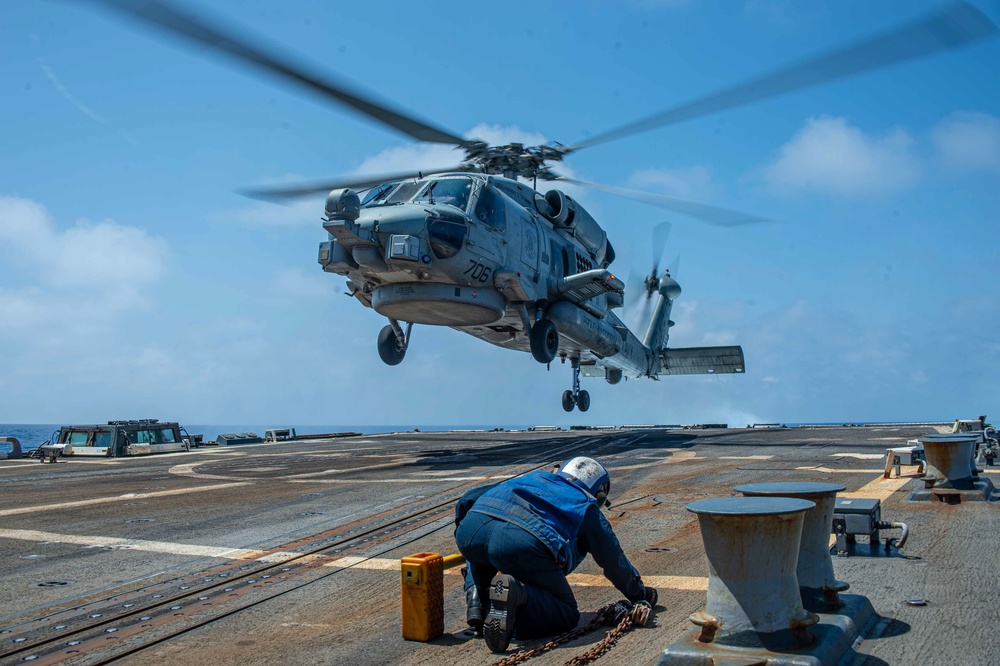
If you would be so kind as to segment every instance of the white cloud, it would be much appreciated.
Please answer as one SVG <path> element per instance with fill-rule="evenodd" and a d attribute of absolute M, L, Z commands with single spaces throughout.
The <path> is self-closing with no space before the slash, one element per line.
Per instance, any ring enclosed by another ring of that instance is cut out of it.
<path fill-rule="evenodd" d="M 956 112 L 944 120 L 932 130 L 931 137 L 943 163 L 946 167 L 958 170 L 972 170 L 985 169 L 1000 170 L 1000 118 L 984 113 Z"/>
<path fill-rule="evenodd" d="M 784 191 L 802 190 L 849 197 L 892 193 L 910 188 L 918 181 L 921 171 L 920 165 L 913 152 L 914 141 L 904 130 L 895 129 L 882 136 L 866 135 L 860 128 L 849 126 L 845 118 L 824 116 L 810 118 L 802 129 L 787 143 L 779 149 L 775 160 L 764 168 L 763 175 L 766 182 L 775 190 Z"/>
<path fill-rule="evenodd" d="M 411 144 L 389 148 L 364 160 L 353 173 L 359 175 L 377 175 L 383 173 L 390 174 L 422 170 L 430 170 L 457 166 L 464 157 L 464 153 L 449 146 L 438 144 Z"/>
<path fill-rule="evenodd" d="M 679 198 L 704 200 L 710 197 L 712 186 L 712 178 L 708 169 L 700 165 L 689 167 L 684 167 L 673 169 L 648 169 L 637 171 L 628 178 L 628 185 L 635 188 L 651 190 Z"/>
<path fill-rule="evenodd" d="M 477 139 L 485 141 L 491 145 L 504 145 L 510 143 L 521 143 L 527 146 L 539 146 L 547 143 L 548 139 L 539 133 L 526 131 L 517 126 L 505 126 L 497 125 L 481 124 L 472 128 L 465 136 L 470 139 Z"/>
<path fill-rule="evenodd" d="M 0 277 L 0 321 L 6 322 L 0 333 L 10 335 L 26 333 L 28 340 L 98 331 L 110 326 L 112 316 L 126 309 L 147 306 L 146 289 L 162 275 L 169 252 L 166 242 L 135 227 L 124 226 L 110 220 L 93 223 L 82 219 L 69 229 L 58 229 L 43 206 L 27 199 L 0 196 L 0 252 L 9 273 Z"/>

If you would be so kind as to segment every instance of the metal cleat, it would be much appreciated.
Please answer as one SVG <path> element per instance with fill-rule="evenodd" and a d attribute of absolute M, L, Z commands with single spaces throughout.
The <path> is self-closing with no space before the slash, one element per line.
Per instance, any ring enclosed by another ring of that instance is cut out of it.
<path fill-rule="evenodd" d="M 923 479 L 925 487 L 913 491 L 908 498 L 912 501 L 936 501 L 949 504 L 957 504 L 963 501 L 989 501 L 995 499 L 995 488 L 989 478 L 979 477 L 979 470 L 975 469 L 973 461 L 975 445 L 979 438 L 979 434 L 967 433 L 925 435 L 919 439 L 924 448 L 926 463 L 926 473 Z"/>
<path fill-rule="evenodd" d="M 10 452 L 0 453 L 0 460 L 7 459 L 20 459 L 22 456 L 22 449 L 19 440 L 15 437 L 0 437 L 0 444 L 8 443 L 11 447 Z"/>
<path fill-rule="evenodd" d="M 799 647 L 810 644 L 813 639 L 806 628 L 818 622 L 818 617 L 803 608 L 795 569 L 805 512 L 815 507 L 814 502 L 792 498 L 748 497 L 703 500 L 687 505 L 688 510 L 697 513 L 708 560 L 710 573 L 706 609 L 691 616 L 691 621 L 702 628 L 698 639 L 703 643 L 714 642 L 724 645 L 741 646 Z"/>
<path fill-rule="evenodd" d="M 709 565 L 709 579 L 706 608 L 689 618 L 698 626 L 662 652 L 657 666 L 759 665 L 776 666 L 835 666 L 851 651 L 854 640 L 863 632 L 857 627 L 862 619 L 867 627 L 874 623 L 875 613 L 867 599 L 858 595 L 844 595 L 842 607 L 834 614 L 816 614 L 803 607 L 796 567 L 801 545 L 806 543 L 802 530 L 807 512 L 815 511 L 813 521 L 819 524 L 830 509 L 806 498 L 780 496 L 751 496 L 697 501 L 687 506 L 688 510 L 697 514 Z M 811 586 L 822 577 L 825 586 L 835 586 L 832 571 L 814 563 L 808 572 Z M 779 484 L 795 486 L 824 486 L 817 491 L 823 504 L 843 487 L 830 484 Z M 809 544 L 817 538 L 810 529 Z"/>
<path fill-rule="evenodd" d="M 59 445 L 43 444 L 37 448 L 39 459 L 41 463 L 55 463 L 60 456 L 65 454 L 64 447 L 63 445 Z"/>
<path fill-rule="evenodd" d="M 804 607 L 808 610 L 817 612 L 832 611 L 843 606 L 838 594 L 850 588 L 848 583 L 836 580 L 829 548 L 830 533 L 837 493 L 847 489 L 841 484 L 800 482 L 781 483 L 762 483 L 737 486 L 733 489 L 749 497 L 789 497 L 812 501 L 816 506 L 804 513 L 803 523 L 797 567 L 797 577 Z"/>

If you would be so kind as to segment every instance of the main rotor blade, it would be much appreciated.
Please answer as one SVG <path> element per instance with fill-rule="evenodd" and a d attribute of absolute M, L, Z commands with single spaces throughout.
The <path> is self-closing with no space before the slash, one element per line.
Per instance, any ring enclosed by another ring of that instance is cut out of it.
<path fill-rule="evenodd" d="M 668 267 L 668 271 L 670 276 L 676 280 L 678 279 L 681 260 L 680 254 L 678 254 L 671 262 Z"/>
<path fill-rule="evenodd" d="M 837 49 L 664 111 L 614 130 L 597 135 L 572 146 L 562 148 L 564 154 L 659 127 L 682 122 L 849 76 L 944 51 L 959 48 L 978 40 L 997 35 L 1000 29 L 993 21 L 972 5 L 962 2 L 934 15 L 846 47 Z"/>
<path fill-rule="evenodd" d="M 328 75 L 308 71 L 307 67 L 280 55 L 276 51 L 250 45 L 262 43 L 257 37 L 243 37 L 213 25 L 204 18 L 156 0 L 87 0 L 108 6 L 150 26 L 198 44 L 221 49 L 243 63 L 275 75 L 281 79 L 294 82 L 350 107 L 371 118 L 420 141 L 465 146 L 469 143 L 462 138 L 417 119 L 401 111 L 391 109 L 386 104 L 377 102 L 368 94 L 351 89 L 345 84 L 334 80 Z"/>
<path fill-rule="evenodd" d="M 457 171 L 468 171 L 460 165 L 455 167 L 393 174 L 369 175 L 360 175 L 336 180 L 311 182 L 295 184 L 269 186 L 241 189 L 239 193 L 252 198 L 275 202 L 320 193 L 327 193 L 332 190 L 342 188 L 363 189 L 388 182 Z"/>
<path fill-rule="evenodd" d="M 659 265 L 663 255 L 672 227 L 671 222 L 665 221 L 656 225 L 653 230 L 652 237 L 652 257 L 653 275 L 658 276 L 659 272 Z"/>
<path fill-rule="evenodd" d="M 556 180 L 561 180 L 656 206 L 718 226 L 738 226 L 771 221 L 767 219 L 723 208 L 697 203 L 656 194 L 579 180 L 571 178 L 560 177 Z"/>

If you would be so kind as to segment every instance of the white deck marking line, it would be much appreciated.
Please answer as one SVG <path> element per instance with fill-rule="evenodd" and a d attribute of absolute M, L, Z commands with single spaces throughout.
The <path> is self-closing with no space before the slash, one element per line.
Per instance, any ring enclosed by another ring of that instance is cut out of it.
<path fill-rule="evenodd" d="M 288 480 L 311 478 L 320 476 L 344 474 L 348 473 L 393 467 L 401 467 L 418 462 L 416 458 L 411 457 L 407 458 L 399 458 L 391 462 L 373 464 L 341 469 L 329 469 L 316 472 L 310 472 L 278 477 Z"/>
<path fill-rule="evenodd" d="M 865 460 L 885 459 L 886 454 L 864 453 L 855 453 L 845 452 L 843 453 L 830 453 L 830 457 L 847 457 Z"/>
<path fill-rule="evenodd" d="M 620 466 L 609 464 L 605 467 L 610 471 L 620 471 L 647 468 L 660 465 L 671 464 L 697 460 L 705 460 L 705 458 L 698 456 L 697 452 L 689 451 L 678 451 L 666 457 L 657 459 L 646 459 L 649 461 L 641 464 Z"/>
<path fill-rule="evenodd" d="M 250 485 L 248 481 L 207 486 L 141 493 L 131 493 L 115 496 L 98 498 L 30 507 L 22 507 L 0 510 L 0 516 L 24 514 L 35 511 L 47 511 L 128 500 L 152 498 L 224 489 Z"/>
<path fill-rule="evenodd" d="M 233 559 L 257 559 L 280 562 L 294 556 L 294 553 L 273 553 L 264 557 L 264 551 L 238 548 L 142 540 L 114 537 L 62 534 L 35 530 L 5 529 L 0 528 L 0 538 L 6 538 L 27 541 L 64 543 L 95 547 L 116 547 L 126 550 L 134 550 L 179 555 Z"/>
<path fill-rule="evenodd" d="M 174 466 L 169 469 L 168 474 L 183 476 L 194 478 L 221 480 L 230 480 L 234 477 L 228 476 L 202 473 L 193 471 L 194 467 L 218 461 L 201 461 L 203 462 L 190 463 Z"/>
<path fill-rule="evenodd" d="M 797 470 L 803 470 L 830 473 L 845 473 L 849 474 L 860 473 L 877 473 L 880 475 L 884 473 L 884 470 L 880 469 L 859 469 L 851 468 L 839 469 L 829 468 L 822 466 L 815 467 L 811 466 L 801 466 L 793 469 Z"/>
<path fill-rule="evenodd" d="M 451 477 L 441 478 L 409 479 L 405 478 L 385 479 L 288 479 L 285 480 L 291 483 L 314 484 L 377 484 L 400 483 L 418 483 L 422 484 L 444 482 L 458 482 L 475 481 L 513 478 L 514 475 L 493 475 L 491 476 Z"/>

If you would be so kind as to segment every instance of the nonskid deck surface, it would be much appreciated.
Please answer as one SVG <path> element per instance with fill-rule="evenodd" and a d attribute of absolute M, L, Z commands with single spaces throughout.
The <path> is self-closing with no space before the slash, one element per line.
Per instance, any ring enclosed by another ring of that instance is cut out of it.
<path fill-rule="evenodd" d="M 930 426 L 753 430 L 410 433 L 214 449 L 137 459 L 65 461 L 52 465 L 13 460 L 1 464 L 0 549 L 4 578 L 0 598 L 0 664 L 30 663 L 162 663 L 273 664 L 491 663 L 494 659 L 483 643 L 464 634 L 464 597 L 456 571 L 445 576 L 445 635 L 427 645 L 401 640 L 398 558 L 421 551 L 454 552 L 452 505 L 466 488 L 533 469 L 547 469 L 576 453 L 603 459 L 613 476 L 613 506 L 607 513 L 629 557 L 661 597 L 653 626 L 629 632 L 603 661 L 607 663 L 647 663 L 692 627 L 687 615 L 704 608 L 708 571 L 696 519 L 684 507 L 693 500 L 734 495 L 735 485 L 769 481 L 832 481 L 846 485 L 851 496 L 881 498 L 883 520 L 908 522 L 911 534 L 902 554 L 869 556 L 863 544 L 851 558 L 834 558 L 836 577 L 851 584 L 851 592 L 868 596 L 879 614 L 892 620 L 879 637 L 862 644 L 869 664 L 947 663 L 962 654 L 962 663 L 988 664 L 996 657 L 996 595 L 1000 573 L 995 553 L 999 506 L 983 502 L 954 506 L 906 502 L 907 493 L 920 484 L 909 467 L 901 479 L 882 479 L 885 449 L 934 430 Z M 590 559 L 570 577 L 584 615 L 619 597 Z M 603 637 L 599 631 L 528 662 L 560 665 Z M 905 605 L 914 596 L 928 600 L 926 607 Z"/>

